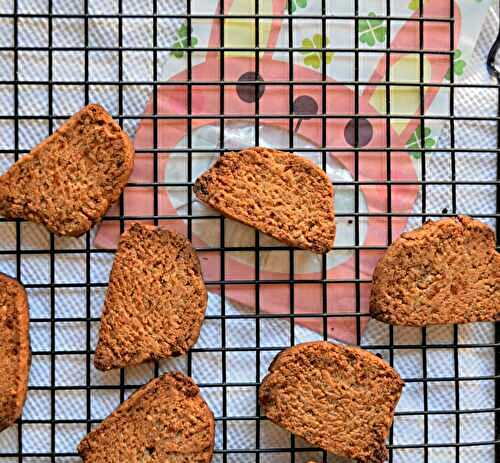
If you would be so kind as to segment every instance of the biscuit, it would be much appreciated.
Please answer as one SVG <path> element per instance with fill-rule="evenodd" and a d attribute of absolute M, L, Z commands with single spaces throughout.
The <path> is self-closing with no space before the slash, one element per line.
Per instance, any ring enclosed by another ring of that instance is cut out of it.
<path fill-rule="evenodd" d="M 378 263 L 374 272 L 370 301 L 371 316 L 379 320 L 394 325 L 423 326 L 437 324 L 449 324 L 500 320 L 500 255 L 495 249 L 495 234 L 486 224 L 465 216 L 459 217 L 427 222 L 422 227 L 404 234 L 393 243 Z"/>
<path fill-rule="evenodd" d="M 82 440 L 78 447 L 78 452 L 85 463 L 163 462 L 168 463 L 209 463 L 212 458 L 214 443 L 215 423 L 213 414 L 201 396 L 199 389 L 192 379 L 179 372 L 165 374 L 159 378 L 154 379 L 134 393 L 97 427 Z"/>
<path fill-rule="evenodd" d="M 99 105 L 92 104 L 85 107 L 72 117 L 58 130 L 15 163 L 0 179 L 0 214 L 8 218 L 16 219 L 20 218 L 45 225 L 48 230 L 58 235 L 79 236 L 91 229 L 104 215 L 112 204 L 117 201 L 126 184 L 133 167 L 134 151 L 132 144 L 128 137 L 106 111 Z"/>
<path fill-rule="evenodd" d="M 193 190 L 200 201 L 222 213 L 226 217 L 239 221 L 291 246 L 319 253 L 325 253 L 333 248 L 335 233 L 333 190 L 332 184 L 323 170 L 310 161 L 297 155 L 266 148 L 252 148 L 241 151 L 223 154 L 213 166 L 196 180 Z"/>
<path fill-rule="evenodd" d="M 27 393 L 31 356 L 29 336 L 29 313 L 27 296 L 23 286 L 18 281 L 0 273 L 0 402 L 0 431 L 13 424 L 21 415 Z"/>
<path fill-rule="evenodd" d="M 150 360 L 156 360 L 184 354 L 193 346 L 199 335 L 207 304 L 207 293 L 202 277 L 200 265 L 197 255 L 190 242 L 182 235 L 164 229 L 135 223 L 121 236 L 112 269 L 101 320 L 99 338 L 94 360 L 95 366 L 99 369 L 104 370 L 138 364 Z"/>
<path fill-rule="evenodd" d="M 398 374 L 380 358 L 364 350 L 321 341 L 300 344 L 281 352 L 273 361 L 259 391 L 259 399 L 265 413 L 271 421 L 306 440 L 312 444 L 337 455 L 353 459 L 363 463 L 383 462 L 389 456 L 385 444 L 392 422 L 395 408 L 401 394 L 403 383 Z"/>

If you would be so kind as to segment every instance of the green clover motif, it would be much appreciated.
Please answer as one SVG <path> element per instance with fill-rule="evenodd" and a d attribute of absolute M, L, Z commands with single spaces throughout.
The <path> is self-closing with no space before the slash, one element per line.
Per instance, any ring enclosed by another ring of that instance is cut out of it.
<path fill-rule="evenodd" d="M 454 65 L 453 67 L 454 75 L 458 76 L 462 76 L 464 72 L 464 69 L 466 65 L 465 60 L 461 59 L 462 55 L 461 51 L 457 49 L 457 50 L 454 51 L 453 59 Z M 450 68 L 445 75 L 445 79 L 449 81 L 451 80 L 451 66 Z"/>
<path fill-rule="evenodd" d="M 291 11 L 291 13 L 294 13 L 297 9 L 297 7 L 302 8 L 302 9 L 307 7 L 308 0 L 289 0 L 285 8 L 285 12 Z M 289 7 L 290 5 L 290 9 L 289 11 Z"/>
<path fill-rule="evenodd" d="M 188 29 L 186 24 L 182 24 L 176 32 L 177 36 L 177 41 L 171 46 L 176 49 L 188 47 Z M 182 58 L 186 52 L 184 50 L 173 50 L 169 53 L 176 58 Z M 197 37 L 192 35 L 193 29 L 191 26 L 191 48 L 193 48 L 197 45 L 198 41 Z"/>
<path fill-rule="evenodd" d="M 411 136 L 406 145 L 406 148 L 413 151 L 409 151 L 410 156 L 411 156 L 415 159 L 420 159 L 422 152 L 418 150 L 425 148 L 430 149 L 434 147 L 437 141 L 432 137 L 432 131 L 430 127 L 425 127 L 424 132 L 424 142 L 422 147 L 421 138 L 421 130 L 420 125 Z"/>
<path fill-rule="evenodd" d="M 304 64 L 315 69 L 319 69 L 321 66 L 323 56 L 323 52 L 317 51 L 306 50 L 301 52 L 305 55 Z M 316 34 L 311 38 L 307 38 L 302 41 L 302 48 L 313 49 L 320 49 L 324 47 L 328 47 L 330 43 L 329 37 L 326 37 L 325 45 L 323 45 L 323 40 L 322 35 Z M 332 62 L 333 54 L 332 52 L 324 52 L 325 60 L 326 64 L 330 64 Z"/>
<path fill-rule="evenodd" d="M 376 19 L 376 14 L 373 12 L 371 12 L 367 15 L 375 19 L 365 19 L 360 21 L 359 26 L 359 40 L 369 46 L 374 46 L 378 42 L 380 43 L 385 41 L 387 32 L 387 28 L 384 20 Z"/>

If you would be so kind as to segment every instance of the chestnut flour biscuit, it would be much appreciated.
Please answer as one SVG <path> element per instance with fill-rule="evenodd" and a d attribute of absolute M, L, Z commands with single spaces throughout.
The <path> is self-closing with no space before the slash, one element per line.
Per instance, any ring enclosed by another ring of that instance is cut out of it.
<path fill-rule="evenodd" d="M 0 431 L 13 424 L 21 415 L 27 393 L 31 355 L 29 339 L 29 314 L 27 296 L 23 287 L 18 281 L 0 273 L 0 402 Z"/>
<path fill-rule="evenodd" d="M 259 391 L 259 399 L 265 413 L 270 420 L 311 443 L 337 455 L 353 459 L 363 463 L 381 463 L 389 456 L 385 444 L 393 418 L 394 411 L 402 390 L 403 383 L 398 374 L 380 358 L 362 349 L 343 346 L 322 341 L 299 344 L 280 353 L 273 361 Z"/>
<path fill-rule="evenodd" d="M 164 229 L 135 223 L 121 236 L 112 269 L 104 307 L 94 361 L 96 367 L 104 370 L 138 364 L 148 360 L 160 359 L 185 353 L 193 346 L 199 335 L 207 304 L 207 292 L 202 278 L 199 260 L 189 241 L 182 235 Z"/>
<path fill-rule="evenodd" d="M 333 187 L 323 170 L 310 161 L 297 155 L 266 148 L 252 148 L 241 151 L 224 154 L 213 166 L 195 181 L 194 191 L 199 200 L 228 217 L 255 228 L 289 245 L 319 253 L 325 253 L 333 248 L 335 233 L 333 194 Z"/>
<path fill-rule="evenodd" d="M 500 255 L 495 249 L 495 234 L 486 224 L 465 216 L 454 218 L 448 218 L 434 222 L 429 221 L 420 228 L 404 234 L 392 244 L 377 265 L 374 274 L 370 302 L 371 315 L 378 320 L 395 325 L 422 326 L 434 324 L 448 324 L 498 320 L 500 316 Z"/>
<path fill-rule="evenodd" d="M 96 428 L 82 440 L 78 447 L 78 452 L 85 463 L 161 462 L 166 463 L 209 463 L 212 458 L 214 443 L 215 422 L 213 414 L 201 396 L 199 389 L 192 379 L 181 373 L 165 374 L 151 381 L 133 394 Z"/>
<path fill-rule="evenodd" d="M 14 164 L 0 179 L 0 214 L 9 218 L 21 218 L 45 225 L 47 229 L 59 235 L 79 236 L 91 229 L 104 215 L 108 209 L 119 197 L 133 168 L 134 150 L 131 141 L 119 126 L 101 106 L 90 104 L 68 120 L 62 127 Z"/>

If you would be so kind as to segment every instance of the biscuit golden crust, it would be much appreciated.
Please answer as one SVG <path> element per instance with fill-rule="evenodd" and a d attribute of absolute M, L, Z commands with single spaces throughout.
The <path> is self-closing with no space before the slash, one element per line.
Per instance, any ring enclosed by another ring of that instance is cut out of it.
<path fill-rule="evenodd" d="M 228 217 L 248 225 L 289 245 L 319 253 L 325 253 L 333 248 L 335 233 L 333 194 L 333 188 L 325 172 L 310 161 L 297 155 L 266 148 L 251 148 L 240 151 L 223 154 L 213 166 L 195 181 L 194 192 L 199 200 Z"/>
<path fill-rule="evenodd" d="M 203 281 L 198 257 L 190 242 L 182 235 L 161 228 L 135 223 L 121 236 L 112 269 L 100 325 L 99 338 L 94 359 L 95 366 L 102 370 L 106 370 L 138 364 L 150 360 L 161 359 L 183 354 L 193 346 L 199 335 L 207 304 L 207 292 Z"/>
<path fill-rule="evenodd" d="M 486 224 L 465 216 L 427 222 L 422 227 L 404 234 L 393 243 L 378 263 L 373 276 L 373 284 L 370 299 L 370 310 L 373 317 L 381 321 L 396 325 L 421 326 L 436 324 L 448 324 L 498 320 L 500 315 L 500 255 L 495 249 L 495 234 Z"/>
<path fill-rule="evenodd" d="M 9 218 L 20 218 L 45 225 L 49 231 L 62 236 L 80 236 L 92 228 L 104 215 L 112 204 L 117 201 L 126 184 L 133 167 L 134 157 L 134 149 L 130 140 L 120 127 L 100 105 L 90 104 L 71 117 L 62 127 L 14 164 L 0 179 L 0 214 Z"/>
<path fill-rule="evenodd" d="M 29 313 L 27 296 L 24 288 L 18 281 L 0 273 L 0 373 L 0 431 L 13 424 L 21 416 L 27 393 L 31 355 L 29 337 Z"/>
<path fill-rule="evenodd" d="M 146 462 L 159 461 L 167 463 L 209 463 L 212 458 L 214 444 L 215 422 L 213 414 L 201 396 L 199 389 L 192 379 L 179 372 L 169 373 L 152 380 L 133 394 L 96 428 L 82 440 L 78 447 L 78 452 L 85 463 L 101 463 Z"/>
<path fill-rule="evenodd" d="M 265 413 L 270 420 L 311 443 L 337 455 L 354 459 L 363 463 L 383 462 L 387 456 L 385 444 L 392 422 L 395 408 L 401 394 L 403 383 L 398 374 L 380 358 L 364 350 L 321 341 L 300 344 L 281 352 L 273 361 L 259 391 L 259 399 Z"/>

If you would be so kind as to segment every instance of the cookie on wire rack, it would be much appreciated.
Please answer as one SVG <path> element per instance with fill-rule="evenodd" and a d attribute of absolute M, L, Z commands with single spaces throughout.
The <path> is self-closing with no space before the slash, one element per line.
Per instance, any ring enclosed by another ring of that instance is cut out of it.
<path fill-rule="evenodd" d="M 179 372 L 166 374 L 151 381 L 136 391 L 96 428 L 82 440 L 78 447 L 78 452 L 85 463 L 164 462 L 195 463 L 207 463 L 211 461 L 214 447 L 215 423 L 213 413 L 201 396 L 199 389 L 192 379 Z"/>
<path fill-rule="evenodd" d="M 395 408 L 403 387 L 403 382 L 395 371 L 379 357 L 361 349 L 320 341 L 300 344 L 283 351 L 273 360 L 259 390 L 259 400 L 268 419 L 313 444 L 337 455 L 353 459 L 363 463 L 382 463 L 388 454 L 385 444 L 393 418 Z"/>
<path fill-rule="evenodd" d="M 4 174 L 0 177 L 0 214 L 8 218 L 20 218 L 45 225 L 48 230 L 62 236 L 80 236 L 92 228 L 104 215 L 112 204 L 117 201 L 132 171 L 134 159 L 134 149 L 131 141 L 101 105 L 90 104 L 71 117 L 62 127 L 20 159 Z"/>
<path fill-rule="evenodd" d="M 373 284 L 370 299 L 370 309 L 372 317 L 392 325 L 423 326 L 435 324 L 449 324 L 500 320 L 500 255 L 496 250 L 495 234 L 491 228 L 479 221 L 466 216 L 426 222 L 422 227 L 404 234 L 393 243 L 378 263 L 373 276 Z"/>
<path fill-rule="evenodd" d="M 121 236 L 112 269 L 100 326 L 99 337 L 94 359 L 95 366 L 99 369 L 106 370 L 138 364 L 150 360 L 158 360 L 186 353 L 194 344 L 198 338 L 207 305 L 207 292 L 203 281 L 198 257 L 190 242 L 182 235 L 161 228 L 135 223 Z"/>
<path fill-rule="evenodd" d="M 325 172 L 311 161 L 297 155 L 267 148 L 250 148 L 241 151 L 223 154 L 213 166 L 196 180 L 193 190 L 200 201 L 222 213 L 223 215 L 248 225 L 289 245 L 319 253 L 325 253 L 333 248 L 335 233 L 333 187 Z"/>
<path fill-rule="evenodd" d="M 18 281 L 0 273 L 0 408 L 0 431 L 10 426 L 21 416 L 27 393 L 31 356 L 29 336 L 29 313 L 27 296 L 24 288 Z"/>

